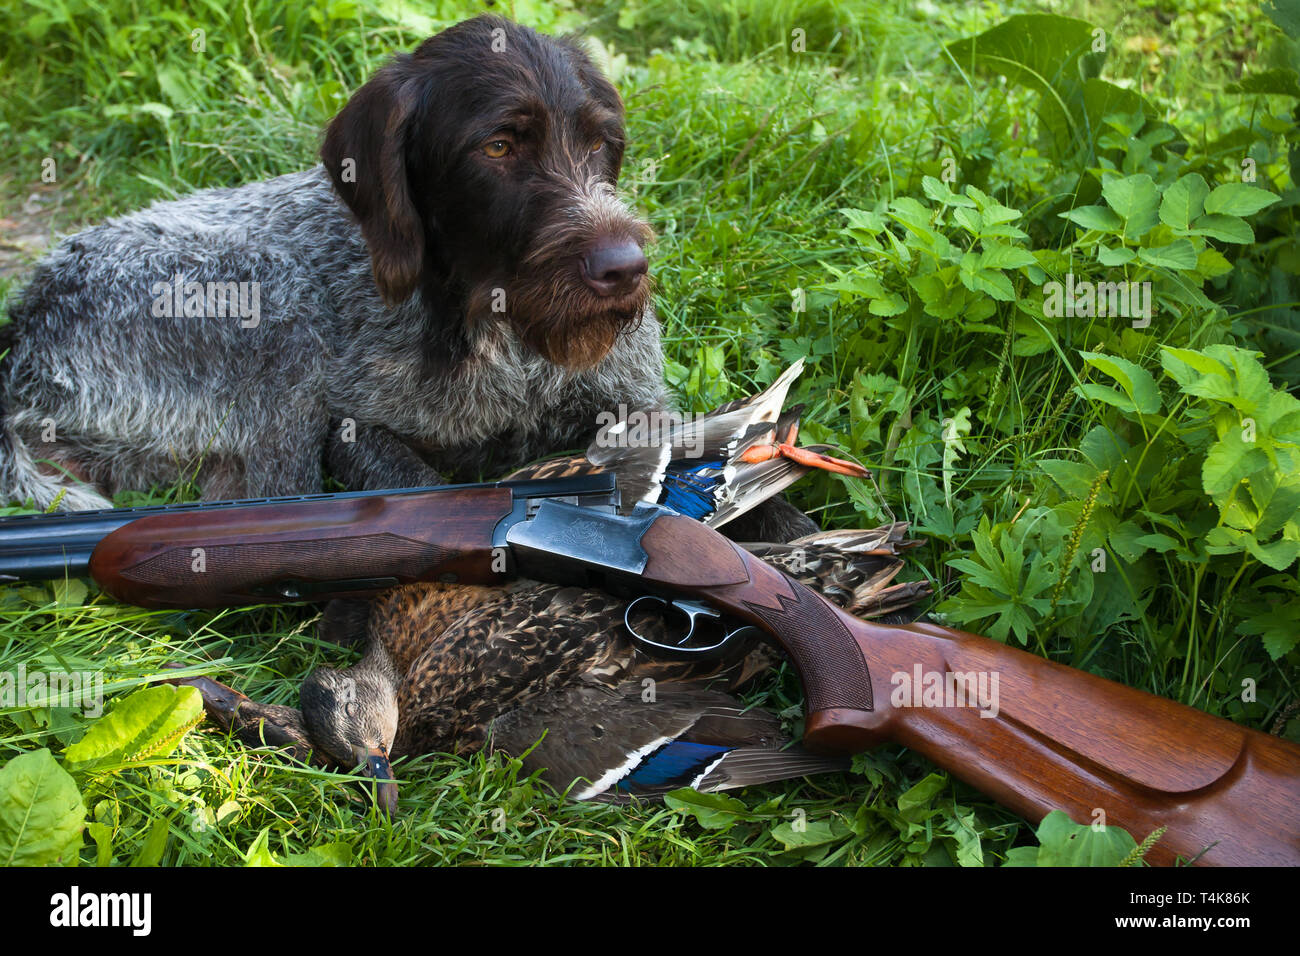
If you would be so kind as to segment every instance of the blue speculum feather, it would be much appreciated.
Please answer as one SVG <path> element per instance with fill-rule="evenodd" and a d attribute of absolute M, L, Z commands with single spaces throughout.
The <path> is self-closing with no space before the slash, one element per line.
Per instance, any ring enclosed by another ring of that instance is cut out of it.
<path fill-rule="evenodd" d="M 684 515 L 701 520 L 711 515 L 717 506 L 714 491 L 723 479 L 721 459 L 696 463 L 685 470 L 668 470 L 663 479 L 660 503 Z"/>
<path fill-rule="evenodd" d="M 644 760 L 632 773 L 617 784 L 617 789 L 628 790 L 638 787 L 651 787 L 675 784 L 687 785 L 721 756 L 733 749 L 729 747 L 677 741 L 667 744 Z"/>

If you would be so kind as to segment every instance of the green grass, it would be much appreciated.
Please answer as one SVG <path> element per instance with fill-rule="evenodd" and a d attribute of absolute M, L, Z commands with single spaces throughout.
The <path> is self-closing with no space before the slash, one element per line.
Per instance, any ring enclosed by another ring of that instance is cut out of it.
<path fill-rule="evenodd" d="M 795 499 L 832 528 L 876 522 L 892 512 L 930 539 L 906 574 L 931 579 L 946 598 L 963 593 L 964 578 L 946 562 L 972 556 L 982 516 L 1006 542 L 1022 534 L 1049 559 L 1063 560 L 1068 535 L 1093 533 L 1080 523 L 1082 501 L 1043 479 L 1043 459 L 1071 458 L 1096 425 L 1137 439 L 1142 429 L 1069 390 L 1087 375 L 1077 351 L 1100 346 L 1158 367 L 1158 347 L 1257 342 L 1294 334 L 1296 287 L 1269 277 L 1295 257 L 1294 230 L 1257 223 L 1259 242 L 1236 253 L 1234 274 L 1205 286 L 1213 304 L 1143 338 L 1092 322 L 1054 328 L 1052 347 L 1030 352 L 1013 309 L 999 305 L 982 332 L 912 310 L 892 318 L 870 312 L 867 300 L 829 288 L 833 273 L 882 259 L 844 233 L 843 207 L 872 210 L 897 197 L 923 197 L 921 183 L 954 157 L 962 177 L 1025 214 L 1034 249 L 1076 251 L 1049 208 L 1070 195 L 1081 170 L 1039 142 L 1031 93 L 955 67 L 942 46 L 1039 6 L 839 2 L 835 0 L 614 0 L 513 5 L 518 18 L 548 30 L 581 29 L 599 42 L 628 106 L 630 143 L 623 186 L 657 230 L 652 262 L 672 384 L 698 410 L 755 390 L 800 355 L 810 363 L 794 397 L 807 403 L 805 435 L 838 443 L 874 469 L 879 491 L 855 492 L 836 477 L 807 480 Z M 241 863 L 260 840 L 277 856 L 343 843 L 355 863 L 867 864 L 997 862 L 1030 828 L 957 782 L 935 789 L 921 827 L 898 818 L 898 799 L 934 768 L 893 746 L 859 760 L 854 774 L 747 793 L 716 820 L 654 805 L 613 808 L 566 803 L 500 757 L 427 757 L 400 763 L 404 812 L 394 823 L 377 816 L 347 779 L 247 750 L 208 727 L 188 734 L 175 755 L 81 782 L 91 818 L 108 826 L 114 862 L 134 859 L 158 819 L 171 821 L 163 863 Z M 183 3 L 23 1 L 0 13 L 0 130 L 15 157 L 4 194 L 25 197 L 52 156 L 71 218 L 84 222 L 203 186 L 248 182 L 312 163 L 322 123 L 384 56 L 481 7 L 472 3 Z M 1295 650 L 1273 655 L 1242 624 L 1264 613 L 1256 604 L 1287 591 L 1247 556 L 1184 564 L 1167 555 L 1133 564 L 1154 600 L 1128 601 L 1126 614 L 1105 618 L 1075 594 L 1070 565 L 1052 570 L 1070 585 L 1052 615 L 1038 614 L 1030 649 L 1266 730 L 1300 694 Z M 0 587 L 0 667 L 104 668 L 110 699 L 156 679 L 163 663 L 184 662 L 265 701 L 293 703 L 304 674 L 345 654 L 315 641 L 313 613 L 300 609 L 199 613 L 142 612 L 65 587 Z M 1103 76 L 1142 91 L 1200 154 L 1233 130 L 1254 129 L 1262 182 L 1277 192 L 1295 188 L 1275 148 L 1294 102 L 1225 94 L 1268 29 L 1253 4 L 1196 0 L 1137 6 L 1107 2 L 1051 5 L 1105 27 L 1112 49 Z M 0 711 L 0 761 L 41 746 L 60 752 L 84 732 L 85 720 L 68 710 L 35 707 Z M 1143 475 L 1134 495 L 1108 504 L 1120 518 L 1153 499 L 1159 482 L 1194 489 L 1167 513 L 1211 509 L 1192 476 Z M 753 700 L 797 719 L 798 682 L 786 671 L 759 687 Z M 790 851 L 780 838 L 796 810 L 835 834 L 819 847 Z M 974 415 L 964 455 L 942 437 L 943 422 L 968 408 Z M 1278 384 L 1295 389 L 1283 350 L 1265 355 Z M 1239 700 L 1242 679 L 1258 682 L 1256 701 Z M 793 29 L 805 30 L 807 53 L 790 50 Z M 205 29 L 205 53 L 190 50 L 194 28 Z M 807 311 L 791 311 L 795 290 L 805 290 Z"/>

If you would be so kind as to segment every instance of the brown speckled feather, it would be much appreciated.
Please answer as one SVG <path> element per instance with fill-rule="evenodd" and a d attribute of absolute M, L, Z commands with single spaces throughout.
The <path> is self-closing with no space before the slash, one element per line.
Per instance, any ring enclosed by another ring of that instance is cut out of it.
<path fill-rule="evenodd" d="M 631 643 L 622 624 L 626 601 L 600 592 L 529 581 L 434 633 L 406 614 L 424 603 L 424 589 L 446 585 L 412 585 L 398 590 L 371 618 L 372 638 L 409 647 L 423 639 L 424 650 L 405 671 L 398 690 L 400 721 L 394 753 L 464 752 L 481 747 L 492 718 L 577 681 L 610 686 L 647 677 L 660 681 L 677 678 L 719 682 L 729 688 L 767 666 L 769 655 L 751 655 L 751 647 L 738 647 L 732 656 L 704 666 L 649 657 Z M 648 636 L 664 638 L 662 621 Z"/>

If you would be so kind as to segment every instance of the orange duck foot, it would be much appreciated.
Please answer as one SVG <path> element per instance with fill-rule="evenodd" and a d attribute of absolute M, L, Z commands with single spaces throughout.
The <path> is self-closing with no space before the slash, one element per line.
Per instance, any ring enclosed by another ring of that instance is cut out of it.
<path fill-rule="evenodd" d="M 789 458 L 799 464 L 853 477 L 864 478 L 869 477 L 869 471 L 860 465 L 796 446 L 787 441 L 779 443 L 756 445 L 745 450 L 740 457 L 744 462 L 757 463 L 781 456 Z"/>

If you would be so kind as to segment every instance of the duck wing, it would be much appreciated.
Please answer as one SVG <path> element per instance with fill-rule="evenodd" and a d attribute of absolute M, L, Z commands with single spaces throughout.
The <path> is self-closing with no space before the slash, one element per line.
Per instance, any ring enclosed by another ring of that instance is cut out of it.
<path fill-rule="evenodd" d="M 715 790 L 766 783 L 822 772 L 843 772 L 849 765 L 845 759 L 815 756 L 790 745 L 775 715 L 758 709 L 744 710 L 728 695 L 694 684 L 667 683 L 649 687 L 632 682 L 615 688 L 589 684 L 576 685 L 544 696 L 498 717 L 491 726 L 492 747 L 522 757 L 526 772 L 543 771 L 543 776 L 560 790 L 575 784 L 569 795 L 580 800 L 624 801 L 635 796 L 654 797 L 681 787 Z"/>

